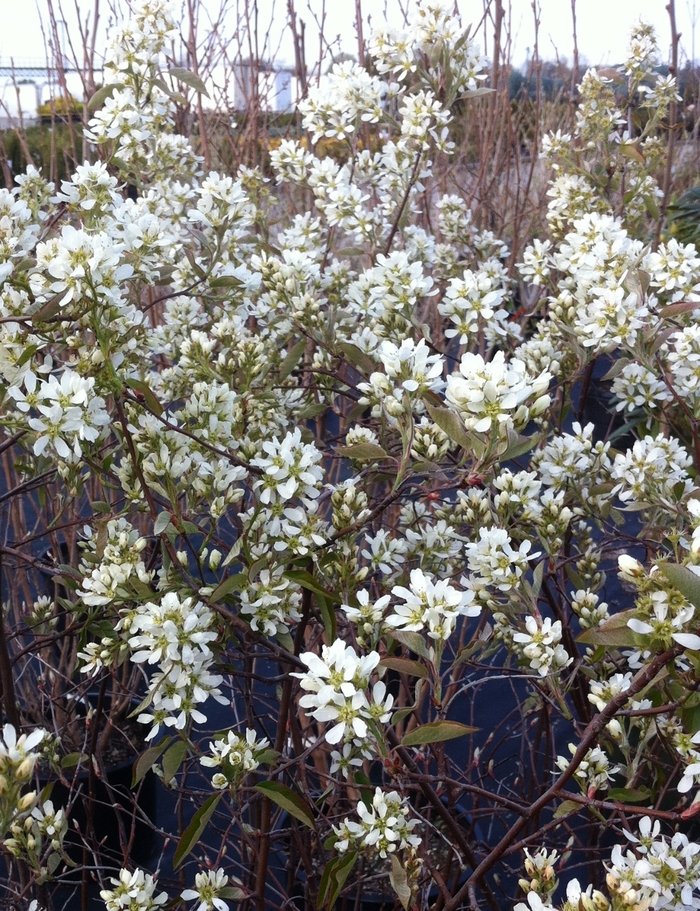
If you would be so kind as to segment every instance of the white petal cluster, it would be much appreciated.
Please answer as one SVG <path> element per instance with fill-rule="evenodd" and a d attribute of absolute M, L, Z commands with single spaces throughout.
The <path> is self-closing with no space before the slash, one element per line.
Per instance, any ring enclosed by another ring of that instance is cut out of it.
<path fill-rule="evenodd" d="M 653 824 L 647 816 L 640 821 L 638 837 L 626 833 L 636 848 L 637 854 L 616 845 L 613 849 L 606 879 L 607 885 L 611 894 L 621 899 L 625 906 L 631 907 L 642 904 L 655 909 L 672 909 L 678 911 L 700 908 L 700 845 L 690 841 L 684 833 L 677 832 L 670 839 L 659 834 L 661 828 L 657 819 Z"/>
<path fill-rule="evenodd" d="M 76 462 L 82 457 L 82 445 L 90 444 L 98 440 L 110 423 L 104 398 L 95 394 L 95 377 L 83 377 L 66 366 L 58 379 L 53 373 L 46 381 L 29 372 L 24 375 L 22 385 L 11 386 L 8 391 L 19 410 L 27 414 L 37 415 L 28 418 L 27 423 L 35 435 L 33 450 L 36 456 L 52 451 L 61 459 L 67 462 Z"/>
<path fill-rule="evenodd" d="M 371 76 L 363 66 L 347 61 L 333 66 L 323 86 L 315 87 L 299 105 L 299 110 L 303 117 L 303 127 L 313 133 L 313 143 L 322 138 L 344 140 L 351 136 L 362 122 L 377 122 L 382 115 L 383 99 L 390 88 L 376 76 Z"/>
<path fill-rule="evenodd" d="M 183 730 L 191 718 L 203 724 L 207 717 L 197 708 L 211 696 L 223 704 L 227 702 L 218 688 L 223 677 L 209 673 L 213 662 L 213 654 L 209 645 L 217 639 L 214 614 L 202 603 L 191 598 L 181 598 L 174 592 L 168 592 L 157 602 L 148 602 L 122 617 L 120 625 L 129 635 L 128 644 L 132 652 L 131 659 L 134 663 L 159 664 L 159 669 L 149 683 L 150 712 L 143 712 L 137 717 L 140 722 L 153 725 L 147 739 L 155 737 L 162 724 Z"/>
<path fill-rule="evenodd" d="M 157 883 L 153 876 L 138 868 L 131 872 L 127 869 L 121 868 L 118 878 L 111 878 L 110 882 L 115 888 L 108 890 L 102 890 L 99 895 L 105 903 L 106 911 L 153 911 L 167 902 L 168 896 L 166 892 L 156 893 Z"/>
<path fill-rule="evenodd" d="M 378 853 L 380 857 L 386 858 L 389 854 L 409 848 L 417 848 L 421 842 L 421 837 L 412 833 L 420 820 L 409 818 L 409 810 L 399 794 L 394 791 L 386 793 L 380 788 L 376 788 L 371 805 L 361 801 L 356 805 L 359 822 L 353 819 L 347 818 L 334 830 L 338 839 L 335 845 L 336 850 L 342 853 L 352 847 L 358 850 L 366 850 Z"/>
<path fill-rule="evenodd" d="M 382 74 L 390 73 L 401 81 L 428 62 L 428 75 L 441 76 L 444 80 L 449 73 L 450 82 L 456 95 L 477 88 L 480 81 L 486 78 L 486 74 L 481 71 L 484 65 L 478 46 L 468 37 L 463 34 L 459 21 L 445 4 L 431 0 L 421 0 L 405 28 L 374 31 L 369 41 L 369 52 L 374 57 L 377 71 Z"/>
<path fill-rule="evenodd" d="M 506 363 L 503 351 L 497 351 L 491 361 L 487 361 L 479 354 L 465 353 L 461 360 L 458 373 L 448 376 L 446 395 L 447 403 L 462 416 L 468 429 L 483 433 L 494 432 L 502 435 L 509 429 L 522 429 L 531 418 L 541 413 L 550 405 L 550 396 L 546 394 L 551 376 L 546 371 L 535 378 L 529 376 L 522 361 L 515 357 Z"/>
<path fill-rule="evenodd" d="M 467 543 L 465 549 L 469 568 L 485 585 L 494 587 L 502 592 L 507 592 L 517 585 L 523 574 L 527 569 L 530 560 L 538 556 L 538 553 L 531 553 L 531 541 L 522 541 L 517 550 L 513 548 L 510 537 L 506 529 L 493 526 L 480 528 L 478 541 Z"/>
<path fill-rule="evenodd" d="M 186 901 L 195 901 L 200 903 L 194 906 L 194 911 L 229 911 L 229 906 L 224 899 L 234 897 L 238 900 L 244 893 L 240 889 L 228 886 L 230 878 L 222 869 L 204 871 L 196 874 L 194 888 L 184 890 L 181 894 L 181 898 Z"/>
<path fill-rule="evenodd" d="M 393 697 L 387 694 L 385 685 L 380 681 L 374 685 L 370 700 L 367 695 L 371 676 L 379 663 L 380 655 L 373 651 L 364 656 L 358 655 L 354 649 L 339 639 L 330 646 L 322 646 L 320 657 L 309 651 L 299 656 L 308 669 L 308 673 L 294 673 L 300 680 L 300 686 L 305 692 L 299 703 L 315 720 L 323 722 L 333 722 L 333 726 L 326 732 L 326 740 L 333 745 L 341 741 L 362 743 L 368 736 L 367 720 L 374 720 L 384 723 L 389 720 Z"/>
<path fill-rule="evenodd" d="M 692 460 L 684 447 L 674 437 L 667 437 L 660 433 L 656 437 L 648 436 L 636 441 L 631 449 L 616 456 L 611 469 L 611 477 L 616 483 L 613 493 L 629 508 L 639 508 L 646 503 L 673 508 L 679 497 L 674 489 L 681 484 L 682 496 L 690 492 L 693 487 L 687 470 L 692 464 Z"/>
<path fill-rule="evenodd" d="M 607 790 L 610 780 L 620 770 L 618 766 L 612 766 L 608 757 L 601 747 L 596 746 L 589 749 L 574 773 L 574 778 L 580 785 L 584 793 L 589 794 L 599 790 Z M 558 756 L 556 762 L 559 769 L 564 772 L 570 765 L 570 761 L 564 756 Z M 568 748 L 572 756 L 576 753 L 576 744 L 569 744 Z"/>
<path fill-rule="evenodd" d="M 201 765 L 207 768 L 214 768 L 218 770 L 212 778 L 212 786 L 219 789 L 235 787 L 251 772 L 260 766 L 260 755 L 269 749 L 270 743 L 266 737 L 258 740 L 256 730 L 247 729 L 244 737 L 231 730 L 209 743 L 209 752 L 200 758 Z"/>
<path fill-rule="evenodd" d="M 263 477 L 254 482 L 254 489 L 259 491 L 260 503 L 267 505 L 276 502 L 278 498 L 284 501 L 292 499 L 295 495 L 312 500 L 319 496 L 323 470 L 318 463 L 321 459 L 321 454 L 314 444 L 307 444 L 302 442 L 300 429 L 296 428 L 293 432 L 288 432 L 281 442 L 276 436 L 272 441 L 264 442 L 262 447 L 265 454 L 251 460 L 251 465 L 263 470 Z"/>
<path fill-rule="evenodd" d="M 553 621 L 549 618 L 543 618 L 530 616 L 525 619 L 525 631 L 517 631 L 512 634 L 512 640 L 517 650 L 529 663 L 529 667 L 543 677 L 555 671 L 560 670 L 570 665 L 573 661 L 561 643 L 562 633 L 562 625 L 559 620 Z"/>
<path fill-rule="evenodd" d="M 288 578 L 284 577 L 284 566 L 279 566 L 272 570 L 262 569 L 257 579 L 250 579 L 247 587 L 241 591 L 241 612 L 250 623 L 252 629 L 272 636 L 289 631 L 290 624 L 300 621 L 301 594 Z"/>
<path fill-rule="evenodd" d="M 477 617 L 482 609 L 477 605 L 473 605 L 474 592 L 470 590 L 461 591 L 444 580 L 434 581 L 420 569 L 413 569 L 410 574 L 410 587 L 396 586 L 392 589 L 392 594 L 398 598 L 402 599 L 403 603 L 395 604 L 384 620 L 389 629 L 400 629 L 408 631 L 427 631 L 427 635 L 432 639 L 446 641 L 453 631 L 459 616 Z"/>

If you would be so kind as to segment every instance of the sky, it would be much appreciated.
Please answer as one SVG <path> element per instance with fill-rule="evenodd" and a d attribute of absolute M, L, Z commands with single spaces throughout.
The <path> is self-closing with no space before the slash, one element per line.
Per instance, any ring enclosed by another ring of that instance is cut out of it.
<path fill-rule="evenodd" d="M 667 0 L 576 0 L 579 53 L 590 65 L 615 63 L 623 59 L 630 28 L 640 16 L 656 26 L 662 53 L 666 56 L 670 45 L 670 31 L 666 9 Z M 0 0 L 0 64 L 9 58 L 42 57 L 44 50 L 40 21 L 46 21 L 47 0 Z M 571 0 L 538 0 L 541 24 L 539 38 L 540 56 L 545 59 L 565 58 L 571 62 L 573 52 Z M 326 21 L 325 35 L 336 50 L 356 53 L 354 18 L 355 0 L 325 0 Z M 264 34 L 270 21 L 270 41 L 278 60 L 293 62 L 293 49 L 287 26 L 286 0 L 258 0 L 260 33 Z M 510 21 L 513 46 L 512 61 L 521 67 L 534 45 L 534 19 L 531 0 L 504 0 Z M 681 38 L 681 61 L 700 57 L 700 0 L 676 0 L 676 16 Z M 324 6 L 324 0 L 295 0 L 299 18 L 305 21 L 308 63 L 319 57 L 319 24 Z M 376 26 L 387 16 L 391 23 L 401 24 L 400 7 L 413 0 L 362 0 L 363 12 Z M 75 36 L 75 6 L 84 18 L 93 14 L 96 0 L 64 0 L 65 16 L 70 30 Z M 482 19 L 485 0 L 457 0 L 463 23 L 477 23 Z M 236 30 L 237 8 L 242 8 L 244 0 L 226 0 L 230 8 L 225 28 L 232 33 Z M 109 21 L 109 0 L 100 0 L 102 36 Z M 201 0 L 206 9 L 213 11 L 222 0 Z M 487 28 L 487 52 L 490 47 L 490 28 Z M 480 43 L 484 45 L 482 29 L 479 33 Z"/>

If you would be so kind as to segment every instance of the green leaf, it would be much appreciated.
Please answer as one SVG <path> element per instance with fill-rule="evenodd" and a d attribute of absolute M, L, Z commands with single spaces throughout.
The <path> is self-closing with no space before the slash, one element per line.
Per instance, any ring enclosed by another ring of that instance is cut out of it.
<path fill-rule="evenodd" d="M 231 592 L 240 590 L 246 583 L 247 579 L 246 575 L 242 573 L 236 573 L 228 576 L 214 589 L 210 597 L 210 601 L 217 602 L 222 600 Z"/>
<path fill-rule="evenodd" d="M 644 166 L 646 165 L 646 159 L 636 142 L 624 142 L 619 144 L 618 148 L 621 153 L 625 156 L 636 161 Z"/>
<path fill-rule="evenodd" d="M 332 909 L 356 862 L 357 856 L 356 852 L 351 852 L 346 855 L 334 857 L 324 868 L 319 887 L 317 908 L 321 909 L 327 905 Z"/>
<path fill-rule="evenodd" d="M 116 90 L 123 88 L 123 83 L 112 83 L 101 87 L 91 97 L 87 103 L 87 110 L 92 113 L 104 105 L 107 99 L 111 97 Z"/>
<path fill-rule="evenodd" d="M 235 877 L 229 877 L 229 882 L 237 885 L 229 885 L 222 889 L 218 890 L 217 895 L 225 899 L 230 899 L 237 902 L 240 902 L 251 896 L 243 887 L 242 883 Z"/>
<path fill-rule="evenodd" d="M 661 571 L 672 584 L 676 588 L 684 595 L 687 600 L 697 608 L 700 609 L 700 577 L 688 567 L 676 564 L 664 563 L 659 563 L 658 566 Z"/>
<path fill-rule="evenodd" d="M 541 435 L 535 434 L 530 437 L 523 436 L 509 430 L 508 435 L 507 445 L 503 452 L 499 451 L 499 456 L 502 461 L 507 461 L 516 459 L 532 450 L 541 438 Z"/>
<path fill-rule="evenodd" d="M 413 706 L 405 707 L 396 711 L 392 716 L 391 722 L 393 725 L 397 725 L 416 710 L 419 704 L 421 692 L 423 685 L 423 679 L 421 678 L 416 681 L 414 690 L 415 702 Z"/>
<path fill-rule="evenodd" d="M 690 735 L 694 735 L 700 728 L 700 706 L 695 705 L 689 708 L 685 708 L 682 713 L 682 719 L 684 728 Z"/>
<path fill-rule="evenodd" d="M 138 758 L 133 767 L 131 787 L 134 787 L 142 780 L 173 740 L 172 737 L 166 736 L 156 745 L 148 749 Z"/>
<path fill-rule="evenodd" d="M 126 381 L 126 385 L 142 395 L 144 400 L 144 404 L 153 412 L 159 416 L 163 414 L 163 407 L 147 383 L 135 379 L 129 378 Z"/>
<path fill-rule="evenodd" d="M 429 723 L 418 727 L 406 734 L 402 740 L 402 746 L 414 746 L 438 742 L 443 742 L 477 732 L 478 728 L 451 721 Z"/>
<path fill-rule="evenodd" d="M 297 344 L 290 348 L 280 365 L 279 372 L 280 379 L 284 380 L 292 373 L 299 363 L 304 353 L 306 346 L 306 339 L 301 339 Z"/>
<path fill-rule="evenodd" d="M 390 656 L 384 658 L 380 661 L 380 665 L 406 675 L 424 678 L 428 678 L 428 672 L 426 668 L 417 661 Z"/>
<path fill-rule="evenodd" d="M 50 298 L 41 306 L 39 310 L 32 314 L 31 318 L 34 323 L 46 321 L 58 314 L 61 309 L 61 300 L 65 296 L 63 291 L 54 295 Z"/>
<path fill-rule="evenodd" d="M 302 823 L 311 828 L 315 828 L 314 819 L 311 811 L 306 802 L 285 785 L 275 781 L 260 782 L 255 788 Z"/>
<path fill-rule="evenodd" d="M 422 636 L 417 632 L 393 630 L 391 636 L 411 651 L 423 658 L 430 660 L 429 653 Z"/>
<path fill-rule="evenodd" d="M 313 403 L 304 407 L 297 412 L 297 417 L 300 419 L 311 419 L 325 412 L 329 406 L 323 403 Z"/>
<path fill-rule="evenodd" d="M 615 788 L 610 790 L 607 795 L 608 799 L 618 801 L 625 803 L 636 803 L 651 802 L 653 798 L 650 789 L 646 787 L 641 787 L 637 788 Z"/>
<path fill-rule="evenodd" d="M 460 98 L 468 99 L 481 97 L 492 93 L 496 91 L 494 88 L 483 87 L 479 88 L 473 89 L 468 90 L 461 94 Z"/>
<path fill-rule="evenodd" d="M 535 601 L 538 598 L 542 587 L 543 576 L 545 561 L 543 560 L 534 568 L 533 575 L 532 591 Z"/>
<path fill-rule="evenodd" d="M 194 815 L 190 823 L 185 830 L 179 842 L 173 858 L 173 866 L 176 870 L 199 841 L 215 810 L 222 795 L 218 793 L 211 796 Z"/>
<path fill-rule="evenodd" d="M 179 67 L 173 67 L 168 69 L 168 74 L 172 77 L 190 87 L 199 93 L 209 97 L 208 92 L 204 83 L 200 77 L 188 69 Z"/>
<path fill-rule="evenodd" d="M 61 760 L 60 765 L 62 769 L 73 768 L 77 766 L 81 761 L 84 755 L 79 752 L 73 752 L 64 756 Z"/>
<path fill-rule="evenodd" d="M 213 279 L 209 283 L 210 288 L 214 290 L 230 288 L 239 288 L 242 284 L 241 279 L 233 275 L 224 275 Z"/>
<path fill-rule="evenodd" d="M 375 461 L 392 457 L 382 448 L 372 443 L 359 443 L 349 446 L 336 446 L 336 453 L 343 458 L 348 458 L 359 461 Z"/>
<path fill-rule="evenodd" d="M 391 854 L 391 861 L 390 882 L 404 909 L 409 911 L 411 904 L 411 889 L 408 880 L 407 874 L 399 859 L 395 854 Z"/>
<path fill-rule="evenodd" d="M 634 631 L 627 626 L 627 621 L 636 615 L 636 609 L 629 609 L 616 614 L 601 626 L 587 629 L 577 637 L 577 642 L 588 645 L 601 645 L 614 648 L 635 646 L 643 642 Z"/>
<path fill-rule="evenodd" d="M 163 757 L 162 764 L 164 778 L 167 783 L 176 775 L 184 759 L 188 749 L 188 745 L 186 741 L 182 740 L 177 740 L 166 752 Z"/>
<path fill-rule="evenodd" d="M 304 588 L 311 591 L 316 594 L 333 601 L 334 599 L 334 594 L 325 589 L 312 575 L 304 570 L 289 570 L 282 575 Z"/>
<path fill-rule="evenodd" d="M 336 616 L 332 605 L 326 597 L 316 593 L 316 600 L 322 620 L 327 638 L 331 642 L 335 641 L 337 634 Z"/>
<path fill-rule="evenodd" d="M 346 342 L 339 342 L 338 347 L 343 353 L 350 364 L 355 367 L 362 373 L 368 377 L 373 373 L 377 371 L 377 366 L 370 357 L 353 344 Z"/>
<path fill-rule="evenodd" d="M 565 800 L 557 807 L 553 815 L 555 819 L 559 819 L 581 809 L 581 804 L 572 800 Z"/>
<path fill-rule="evenodd" d="M 467 431 L 462 420 L 457 413 L 447 408 L 440 407 L 436 407 L 426 403 L 426 407 L 432 420 L 438 425 L 453 443 L 456 443 L 468 452 L 474 452 L 474 440 Z M 480 457 L 477 453 L 477 458 Z"/>
<path fill-rule="evenodd" d="M 154 535 L 159 535 L 165 532 L 171 522 L 172 517 L 170 513 L 166 511 L 162 511 L 157 517 L 154 526 Z"/>
<path fill-rule="evenodd" d="M 659 311 L 659 317 L 663 319 L 668 319 L 676 317 L 676 316 L 694 312 L 699 306 L 697 302 L 682 301 L 666 306 Z"/>

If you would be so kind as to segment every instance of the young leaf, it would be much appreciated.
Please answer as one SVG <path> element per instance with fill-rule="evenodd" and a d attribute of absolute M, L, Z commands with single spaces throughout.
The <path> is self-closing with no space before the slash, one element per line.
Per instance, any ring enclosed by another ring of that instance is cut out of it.
<path fill-rule="evenodd" d="M 298 365 L 304 353 L 306 345 L 306 339 L 302 339 L 290 349 L 280 365 L 279 374 L 280 379 L 286 379 Z"/>
<path fill-rule="evenodd" d="M 148 384 L 138 380 L 130 378 L 126 380 L 126 385 L 140 393 L 146 406 L 157 415 L 162 415 L 164 409 Z"/>
<path fill-rule="evenodd" d="M 329 908 L 333 908 L 343 887 L 356 863 L 357 855 L 354 851 L 346 855 L 333 858 L 324 869 L 319 887 L 317 908 L 322 908 L 327 904 Z"/>
<path fill-rule="evenodd" d="M 422 636 L 417 632 L 394 630 L 390 635 L 395 639 L 410 650 L 421 657 L 429 660 L 429 653 Z"/>
<path fill-rule="evenodd" d="M 439 426 L 452 442 L 457 444 L 470 453 L 474 449 L 473 442 L 465 427 L 461 418 L 453 411 L 447 408 L 432 406 L 426 403 L 426 407 L 432 420 Z"/>
<path fill-rule="evenodd" d="M 104 105 L 107 99 L 111 97 L 116 90 L 124 87 L 121 83 L 112 83 L 103 86 L 92 95 L 87 104 L 88 111 L 92 113 Z"/>
<path fill-rule="evenodd" d="M 391 861 L 390 882 L 403 907 L 408 911 L 411 906 L 411 889 L 408 880 L 408 876 L 399 859 L 395 854 L 391 854 Z"/>
<path fill-rule="evenodd" d="M 168 70 L 168 74 L 177 80 L 194 89 L 195 91 L 208 97 L 209 95 L 205 85 L 201 78 L 191 71 L 185 68 L 177 67 L 173 67 Z"/>
<path fill-rule="evenodd" d="M 306 803 L 288 787 L 276 781 L 260 782 L 255 788 L 285 810 L 292 816 L 310 828 L 315 828 L 314 819 L 310 809 Z"/>
<path fill-rule="evenodd" d="M 636 609 L 629 609 L 616 614 L 601 626 L 587 629 L 577 637 L 577 641 L 589 645 L 601 645 L 614 648 L 623 647 L 631 647 L 638 644 L 642 641 L 634 631 L 628 627 L 627 623 L 636 613 Z"/>
<path fill-rule="evenodd" d="M 390 656 L 384 658 L 380 661 L 380 665 L 404 674 L 424 678 L 428 678 L 428 672 L 426 668 L 417 661 Z"/>
<path fill-rule="evenodd" d="M 382 448 L 372 443 L 358 443 L 350 446 L 340 446 L 336 447 L 336 454 L 344 458 L 348 458 L 359 461 L 375 461 L 392 457 Z"/>
<path fill-rule="evenodd" d="M 633 803 L 652 802 L 653 798 L 652 793 L 648 787 L 640 787 L 638 788 L 615 788 L 610 790 L 607 795 L 608 799 L 618 801 L 625 803 Z"/>
<path fill-rule="evenodd" d="M 148 749 L 138 758 L 133 767 L 131 787 L 134 787 L 142 780 L 162 754 L 172 742 L 172 737 L 166 736 L 156 745 Z"/>
<path fill-rule="evenodd" d="M 210 597 L 211 602 L 219 602 L 227 595 L 234 591 L 240 590 L 246 582 L 246 578 L 244 574 L 239 573 L 230 575 L 219 584 L 213 591 Z"/>
<path fill-rule="evenodd" d="M 210 820 L 222 795 L 216 793 L 210 797 L 194 815 L 190 823 L 185 830 L 179 842 L 173 858 L 173 867 L 177 868 L 200 840 L 201 836 Z"/>
<path fill-rule="evenodd" d="M 304 570 L 288 570 L 284 576 L 304 588 L 320 596 L 333 601 L 335 595 L 323 588 L 321 584 L 309 573 Z"/>
<path fill-rule="evenodd" d="M 559 819 L 581 809 L 581 805 L 575 801 L 569 800 L 565 800 L 557 807 L 553 815 L 555 819 Z"/>
<path fill-rule="evenodd" d="M 353 344 L 346 342 L 339 342 L 338 347 L 343 353 L 351 365 L 355 367 L 362 373 L 369 376 L 377 370 L 377 366 L 368 355 L 363 352 Z"/>
<path fill-rule="evenodd" d="M 175 776 L 180 767 L 188 749 L 188 745 L 186 741 L 182 740 L 177 740 L 166 752 L 163 757 L 162 764 L 164 779 L 167 783 Z"/>
<path fill-rule="evenodd" d="M 170 513 L 166 511 L 162 511 L 158 515 L 154 524 L 154 535 L 160 535 L 170 526 L 172 517 Z"/>
<path fill-rule="evenodd" d="M 478 728 L 451 721 L 429 723 L 418 727 L 406 734 L 402 740 L 402 746 L 414 746 L 445 741 L 461 737 L 478 731 Z"/>
<path fill-rule="evenodd" d="M 666 577 L 672 584 L 676 588 L 696 607 L 700 609 L 700 577 L 688 567 L 669 563 L 660 563 L 659 568 Z"/>

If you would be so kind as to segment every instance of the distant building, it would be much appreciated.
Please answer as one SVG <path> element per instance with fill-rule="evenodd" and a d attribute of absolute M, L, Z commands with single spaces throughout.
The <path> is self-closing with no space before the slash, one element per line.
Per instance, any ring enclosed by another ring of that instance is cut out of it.
<path fill-rule="evenodd" d="M 295 69 L 282 66 L 278 67 L 256 66 L 249 63 L 240 63 L 233 66 L 233 110 L 243 113 L 256 103 L 256 98 L 260 109 L 279 113 L 293 111 L 292 92 L 292 80 Z"/>

